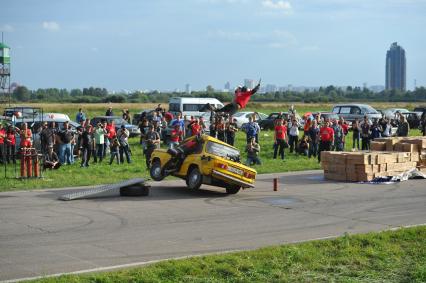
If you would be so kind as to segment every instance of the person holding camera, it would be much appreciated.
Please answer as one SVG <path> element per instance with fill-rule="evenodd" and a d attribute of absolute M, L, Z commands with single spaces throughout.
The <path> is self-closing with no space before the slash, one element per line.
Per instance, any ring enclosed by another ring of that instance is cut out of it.
<path fill-rule="evenodd" d="M 124 161 L 123 153 L 124 154 L 125 154 L 127 162 L 127 163 L 131 163 L 130 153 L 129 148 L 128 138 L 130 134 L 129 135 L 129 131 L 125 128 L 125 125 L 121 125 L 121 127 L 118 132 L 117 135 L 118 140 L 120 145 L 119 147 L 120 161 L 122 164 Z"/>
<path fill-rule="evenodd" d="M 260 150 L 260 146 L 255 140 L 255 136 L 251 137 L 246 147 L 247 157 L 246 165 L 249 166 L 253 165 L 254 164 L 261 165 L 261 161 L 259 157 Z"/>
<path fill-rule="evenodd" d="M 157 132 L 152 124 L 149 125 L 149 130 L 146 136 L 146 138 L 147 146 L 145 156 L 146 154 L 146 165 L 148 169 L 150 168 L 151 156 L 154 150 L 160 147 L 160 134 Z"/>
<path fill-rule="evenodd" d="M 107 132 L 102 123 L 98 123 L 97 126 L 96 130 L 94 132 L 94 137 L 96 150 L 95 161 L 93 162 L 97 163 L 97 158 L 99 158 L 99 162 L 101 163 L 104 157 L 104 151 L 105 137 L 107 134 Z"/>

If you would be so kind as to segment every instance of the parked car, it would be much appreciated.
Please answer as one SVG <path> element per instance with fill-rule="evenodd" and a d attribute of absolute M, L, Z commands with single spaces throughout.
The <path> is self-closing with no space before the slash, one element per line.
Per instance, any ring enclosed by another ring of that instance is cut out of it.
<path fill-rule="evenodd" d="M 253 169 L 245 165 L 240 162 L 240 153 L 238 149 L 208 135 L 202 135 L 199 147 L 195 152 L 187 156 L 179 170 L 172 173 L 173 176 L 186 180 L 187 187 L 191 189 L 198 189 L 203 184 L 211 185 L 226 188 L 227 194 L 235 194 L 242 188 L 253 188 L 257 172 Z M 172 158 L 172 152 L 165 149 L 155 149 L 151 157 L 151 161 L 150 174 L 152 179 L 156 181 L 161 181 L 165 176 L 162 170 L 167 162 Z M 197 137 L 191 137 L 182 142 L 184 143 L 191 141 Z"/>
<path fill-rule="evenodd" d="M 258 123 L 264 119 L 265 119 L 269 116 L 265 114 L 257 112 L 237 112 L 231 117 L 234 119 L 236 119 L 236 123 L 238 128 L 241 128 L 243 125 L 244 124 L 249 122 L 249 117 L 253 116 L 254 114 L 255 118 L 255 119 Z"/>
<path fill-rule="evenodd" d="M 132 137 L 137 136 L 141 134 L 139 127 L 136 126 L 129 123 L 121 117 L 119 116 L 97 116 L 93 118 L 92 118 L 90 124 L 95 127 L 100 122 L 109 121 L 113 121 L 114 124 L 117 131 L 122 126 L 120 125 L 124 125 L 127 130 L 129 131 L 130 137 Z"/>
<path fill-rule="evenodd" d="M 139 113 L 134 114 L 131 121 L 133 125 L 138 125 L 140 121 L 142 116 L 144 116 L 149 120 L 151 119 L 155 110 L 144 110 Z"/>
<path fill-rule="evenodd" d="M 281 116 L 284 120 L 288 122 L 290 118 L 288 112 L 272 112 L 265 118 L 257 121 L 261 129 L 268 130 L 273 130 L 275 126 L 275 120 Z M 304 124 L 304 120 L 300 117 L 300 115 L 296 113 L 296 118 L 298 121 L 300 125 L 299 129 L 303 129 Z M 245 122 L 242 126 L 243 129 L 246 123 Z"/>
<path fill-rule="evenodd" d="M 182 113 L 182 117 L 189 116 L 200 117 L 205 112 L 201 112 L 202 108 L 208 103 L 218 109 L 224 106 L 222 102 L 215 98 L 208 98 L 186 97 L 172 97 L 169 101 L 169 111 L 175 116 L 178 112 Z"/>
<path fill-rule="evenodd" d="M 426 112 L 426 106 L 417 106 L 419 107 L 415 107 L 413 111 L 414 112 L 422 112 L 422 113 Z"/>
<path fill-rule="evenodd" d="M 8 117 L 12 117 L 14 114 L 20 118 L 32 118 L 41 114 L 42 110 L 41 108 L 32 107 L 30 106 L 17 106 L 13 107 L 8 107 L 4 109 L 3 115 Z"/>
<path fill-rule="evenodd" d="M 337 120 L 339 119 L 339 115 L 336 115 L 338 114 L 332 112 L 328 112 L 324 111 L 325 112 L 316 112 L 312 113 L 313 117 L 317 117 L 315 116 L 320 115 L 320 119 L 324 121 L 328 119 L 328 120 L 332 121 L 333 120 Z"/>
<path fill-rule="evenodd" d="M 389 108 L 384 110 L 383 109 L 383 114 L 385 118 L 392 120 L 398 118 L 396 114 L 399 112 L 400 113 L 405 113 L 409 112 L 409 110 L 402 108 Z"/>
<path fill-rule="evenodd" d="M 371 120 L 375 119 L 375 118 L 379 119 L 382 117 L 380 113 L 372 107 L 370 105 L 362 104 L 337 104 L 339 105 L 335 105 L 332 109 L 332 112 L 342 117 L 347 121 L 353 122 L 356 118 L 357 119 L 361 121 L 364 117 L 365 116 L 366 116 Z"/>
<path fill-rule="evenodd" d="M 422 112 L 403 112 L 405 113 L 401 113 L 406 119 L 411 129 L 415 129 L 419 128 L 421 121 Z"/>

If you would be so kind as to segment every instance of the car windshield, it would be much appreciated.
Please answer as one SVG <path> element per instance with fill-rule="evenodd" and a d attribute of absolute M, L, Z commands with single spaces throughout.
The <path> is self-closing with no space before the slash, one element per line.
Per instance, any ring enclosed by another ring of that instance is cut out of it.
<path fill-rule="evenodd" d="M 211 154 L 225 158 L 237 162 L 239 162 L 240 158 L 240 153 L 237 149 L 221 144 L 215 142 L 209 141 L 206 146 L 206 151 Z"/>
<path fill-rule="evenodd" d="M 267 115 L 263 113 L 259 113 L 260 118 L 262 119 L 266 119 L 268 116 Z"/>
<path fill-rule="evenodd" d="M 373 114 L 378 114 L 378 113 L 375 109 L 368 105 L 366 105 L 362 107 L 364 111 L 364 113 Z"/>
<path fill-rule="evenodd" d="M 115 118 L 113 121 L 115 125 L 127 125 L 128 123 L 127 121 L 121 118 Z"/>
<path fill-rule="evenodd" d="M 239 112 L 235 114 L 234 113 L 233 117 L 239 117 L 244 115 L 248 113 L 243 112 Z"/>

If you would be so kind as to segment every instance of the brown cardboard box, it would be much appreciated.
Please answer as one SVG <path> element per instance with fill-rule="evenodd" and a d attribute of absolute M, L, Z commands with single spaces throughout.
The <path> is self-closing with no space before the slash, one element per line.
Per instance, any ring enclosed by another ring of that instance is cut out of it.
<path fill-rule="evenodd" d="M 376 141 L 377 140 L 370 142 L 370 149 L 373 151 L 386 151 L 386 142 Z"/>

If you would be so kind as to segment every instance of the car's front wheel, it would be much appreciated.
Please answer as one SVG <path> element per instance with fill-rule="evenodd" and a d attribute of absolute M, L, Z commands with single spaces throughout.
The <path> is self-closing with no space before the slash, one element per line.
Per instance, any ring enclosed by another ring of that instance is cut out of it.
<path fill-rule="evenodd" d="M 164 179 L 165 176 L 163 175 L 161 167 L 161 164 L 159 160 L 155 160 L 151 165 L 150 171 L 150 175 L 152 179 L 156 181 L 160 181 Z"/>
<path fill-rule="evenodd" d="M 202 184 L 202 180 L 203 178 L 201 173 L 198 167 L 193 167 L 187 176 L 186 183 L 189 189 L 199 189 Z"/>
<path fill-rule="evenodd" d="M 229 194 L 234 194 L 238 193 L 241 188 L 240 186 L 236 185 L 232 185 L 226 188 L 226 193 Z"/>

